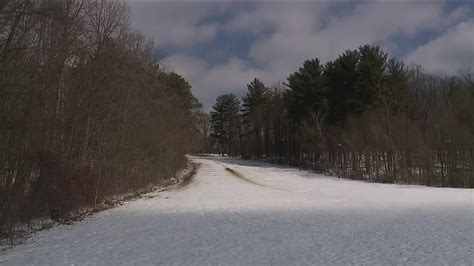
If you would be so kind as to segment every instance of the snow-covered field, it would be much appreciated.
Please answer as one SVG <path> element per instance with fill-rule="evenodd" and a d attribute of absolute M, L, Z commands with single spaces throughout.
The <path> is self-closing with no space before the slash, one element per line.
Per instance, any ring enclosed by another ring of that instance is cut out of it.
<path fill-rule="evenodd" d="M 93 216 L 71 226 L 60 226 L 39 233 L 28 243 L 0 252 L 0 265 L 101 264 L 117 265 L 140 264 L 174 264 L 179 265 L 212 264 L 252 265 L 269 264 L 285 265 L 292 264 L 457 264 L 474 264 L 474 190 L 379 184 L 360 182 L 327 177 L 293 169 L 217 157 L 193 157 L 201 166 L 193 181 L 185 188 L 158 193 L 155 198 L 138 200 Z"/>

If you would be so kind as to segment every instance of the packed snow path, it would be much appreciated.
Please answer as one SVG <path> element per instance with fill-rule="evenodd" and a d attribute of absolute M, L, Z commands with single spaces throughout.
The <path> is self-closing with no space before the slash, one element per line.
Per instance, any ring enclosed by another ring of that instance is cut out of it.
<path fill-rule="evenodd" d="M 211 264 L 267 265 L 310 264 L 474 264 L 474 190 L 437 188 L 367 183 L 326 177 L 293 169 L 216 157 L 192 157 L 201 165 L 194 179 L 187 187 L 159 193 L 155 198 L 138 200 L 117 208 L 97 214 L 71 226 L 60 226 L 41 232 L 31 242 L 0 252 L 0 265 L 101 264 L 115 265 L 134 264 L 176 264 L 180 265 Z"/>

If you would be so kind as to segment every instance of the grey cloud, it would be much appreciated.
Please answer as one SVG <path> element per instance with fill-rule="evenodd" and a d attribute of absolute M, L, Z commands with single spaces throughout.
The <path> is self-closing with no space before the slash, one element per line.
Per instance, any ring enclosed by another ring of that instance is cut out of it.
<path fill-rule="evenodd" d="M 217 23 L 204 21 L 210 14 L 223 11 L 221 6 L 209 4 L 202 4 L 198 5 L 191 3 L 169 3 L 141 2 L 133 2 L 129 4 L 131 11 L 133 19 L 132 26 L 143 32 L 153 39 L 158 45 L 163 46 L 188 47 L 200 43 L 204 43 L 213 41 L 217 33 L 218 27 Z"/>
<path fill-rule="evenodd" d="M 366 43 L 379 43 L 388 51 L 396 51 L 398 45 L 392 38 L 398 35 L 410 39 L 425 31 L 443 32 L 448 28 L 456 26 L 437 39 L 422 46 L 412 52 L 407 60 L 415 60 L 424 65 L 426 69 L 436 71 L 455 71 L 468 65 L 472 60 L 472 40 L 468 36 L 474 36 L 472 23 L 456 25 L 470 15 L 464 5 L 448 13 L 444 12 L 443 3 L 425 2 L 421 3 L 405 2 L 359 2 L 351 10 L 338 14 L 331 14 L 330 2 L 306 3 L 255 3 L 252 10 L 245 9 L 234 11 L 232 16 L 222 19 L 218 22 L 210 22 L 205 18 L 233 9 L 233 4 L 211 3 L 200 4 L 184 3 L 163 3 L 152 6 L 141 3 L 132 8 L 134 16 L 134 25 L 155 39 L 158 43 L 180 47 L 191 47 L 198 43 L 211 43 L 219 32 L 231 35 L 243 34 L 253 36 L 253 41 L 250 46 L 249 59 L 243 59 L 229 53 L 227 62 L 216 64 L 207 62 L 197 54 L 174 54 L 167 60 L 171 68 L 183 74 L 194 87 L 194 92 L 208 109 L 218 94 L 245 90 L 245 84 L 255 77 L 259 77 L 269 84 L 283 80 L 300 66 L 305 59 L 317 57 L 324 62 L 334 58 L 346 49 L 352 49 Z M 448 47 L 456 47 L 455 51 Z"/>
<path fill-rule="evenodd" d="M 419 64 L 425 69 L 431 72 L 435 72 L 441 74 L 457 74 L 460 72 L 465 71 L 474 70 L 474 20 L 471 20 L 460 23 L 442 35 L 424 45 L 417 48 L 406 57 L 406 62 Z"/>

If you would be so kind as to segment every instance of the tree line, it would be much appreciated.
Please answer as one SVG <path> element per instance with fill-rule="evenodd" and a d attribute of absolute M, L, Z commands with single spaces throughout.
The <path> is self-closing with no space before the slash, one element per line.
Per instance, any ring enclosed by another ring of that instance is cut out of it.
<path fill-rule="evenodd" d="M 40 217 L 49 217 L 52 212 L 65 216 L 72 211 L 97 204 L 112 196 L 139 190 L 173 176 L 186 162 L 184 155 L 192 151 L 198 142 L 198 110 L 201 106 L 191 92 L 191 85 L 180 75 L 162 70 L 154 44 L 140 33 L 132 30 L 129 25 L 129 11 L 125 3 L 103 0 L 67 0 L 63 1 L 35 0 L 7 0 L 0 3 L 0 238 L 14 233 L 17 225 L 26 225 Z"/>
<path fill-rule="evenodd" d="M 323 65 L 317 58 L 305 61 L 297 71 L 289 75 L 285 84 L 269 87 L 256 78 L 247 85 L 247 94 L 240 100 L 233 94 L 225 94 L 218 97 L 210 113 L 211 130 L 208 151 L 295 166 L 348 178 L 380 182 L 400 183 L 455 187 L 474 187 L 474 80 L 469 72 L 454 76 L 441 76 L 427 73 L 419 66 L 406 66 L 402 61 L 391 57 L 377 45 L 367 44 L 353 50 L 348 50 Z"/>

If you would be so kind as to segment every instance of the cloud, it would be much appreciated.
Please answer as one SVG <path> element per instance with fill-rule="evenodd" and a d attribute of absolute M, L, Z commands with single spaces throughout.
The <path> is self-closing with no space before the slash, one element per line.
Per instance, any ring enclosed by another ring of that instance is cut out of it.
<path fill-rule="evenodd" d="M 254 34 L 255 35 L 270 31 L 305 31 L 309 30 L 313 27 L 318 26 L 319 22 L 319 16 L 323 10 L 330 5 L 327 3 L 288 3 L 281 2 L 277 3 L 262 3 L 257 5 L 251 10 L 247 12 L 243 12 L 236 15 L 225 24 L 224 28 L 227 32 L 234 33 Z"/>
<path fill-rule="evenodd" d="M 389 46 L 389 39 L 395 36 L 404 36 L 409 37 L 424 30 L 436 29 L 443 24 L 442 13 L 442 5 L 426 3 L 422 4 L 412 3 L 363 3 L 358 5 L 350 13 L 339 16 L 330 16 L 323 28 L 318 27 L 319 14 L 305 8 L 304 11 L 286 14 L 286 18 L 281 26 L 275 25 L 276 30 L 270 36 L 256 40 L 251 52 L 252 58 L 258 62 L 271 63 L 301 61 L 309 57 L 319 57 L 323 62 L 334 58 L 343 51 L 347 49 L 352 49 L 366 43 L 377 43 L 387 48 L 396 49 L 392 42 Z M 295 21 L 295 27 L 287 26 L 286 21 Z M 259 13 L 274 12 L 263 8 Z M 256 21 L 252 24 L 265 24 Z M 265 18 L 265 14 L 258 17 Z M 300 29 L 297 25 L 303 25 Z"/>
<path fill-rule="evenodd" d="M 470 7 L 460 4 L 455 8 L 447 8 L 448 2 L 391 2 L 376 1 L 347 3 L 323 1 L 321 2 L 304 2 L 208 3 L 132 3 L 133 25 L 155 39 L 159 46 L 174 47 L 173 52 L 166 62 L 172 69 L 182 74 L 193 86 L 195 95 L 209 108 L 219 94 L 233 92 L 242 95 L 248 83 L 255 77 L 259 77 L 267 84 L 273 84 L 279 81 L 284 81 L 289 74 L 297 70 L 304 60 L 317 57 L 323 62 L 333 59 L 345 50 L 352 49 L 367 43 L 378 43 L 386 50 L 394 54 L 403 56 L 409 63 L 415 61 L 431 71 L 453 73 L 472 64 L 473 47 L 472 40 L 474 25 L 468 21 Z M 238 52 L 231 49 L 236 47 L 241 48 Z M 233 41 L 236 45 L 224 45 Z"/>
<path fill-rule="evenodd" d="M 443 34 L 435 39 L 417 48 L 412 52 L 406 56 L 406 62 L 420 65 L 428 71 L 440 74 L 457 74 L 462 71 L 474 70 L 474 20 L 470 20 L 458 24 L 448 30 Z"/>
<path fill-rule="evenodd" d="M 219 5 L 202 4 L 198 5 L 187 3 L 175 3 L 167 2 L 163 3 L 145 2 L 131 2 L 129 5 L 133 19 L 132 23 L 132 27 L 136 28 L 143 32 L 154 40 L 159 46 L 186 47 L 190 47 L 196 44 L 210 42 L 215 39 L 218 29 L 218 25 L 214 22 L 205 21 L 210 14 L 223 11 Z"/>

